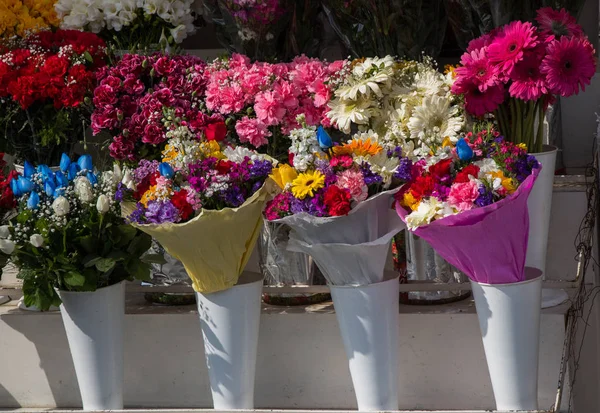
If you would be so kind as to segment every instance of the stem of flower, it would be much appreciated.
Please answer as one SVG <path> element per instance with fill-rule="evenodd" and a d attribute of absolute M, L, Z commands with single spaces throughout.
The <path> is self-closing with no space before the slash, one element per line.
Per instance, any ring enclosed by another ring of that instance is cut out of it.
<path fill-rule="evenodd" d="M 516 138 L 516 134 L 517 124 L 516 120 L 517 118 L 515 104 L 515 100 L 511 98 L 510 99 L 510 104 L 509 102 L 510 107 L 511 117 L 510 116 L 511 122 L 511 128 L 510 141 L 514 143 L 517 143 Z"/>
<path fill-rule="evenodd" d="M 545 113 L 544 105 L 540 98 L 539 106 L 538 119 L 538 123 L 537 138 L 535 144 L 535 152 L 538 153 L 542 152 L 543 144 L 543 129 L 544 125 Z"/>

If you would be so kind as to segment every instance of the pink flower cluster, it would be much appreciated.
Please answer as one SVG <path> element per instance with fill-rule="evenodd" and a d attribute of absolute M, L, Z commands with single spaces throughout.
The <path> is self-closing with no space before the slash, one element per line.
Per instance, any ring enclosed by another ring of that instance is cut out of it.
<path fill-rule="evenodd" d="M 461 67 L 456 69 L 456 80 L 452 88 L 453 93 L 465 95 L 465 104 L 467 111 L 477 116 L 481 116 L 494 111 L 508 96 L 525 101 L 530 101 L 545 98 L 544 104 L 548 104 L 555 94 L 565 97 L 578 93 L 580 88 L 584 91 L 595 72 L 594 49 L 575 19 L 564 8 L 559 11 L 548 7 L 538 10 L 537 16 L 538 28 L 528 22 L 515 21 L 471 41 L 466 52 L 461 59 Z"/>
<path fill-rule="evenodd" d="M 207 83 L 204 72 L 206 65 L 201 59 L 191 56 L 166 56 L 158 53 L 151 56 L 125 55 L 115 66 L 102 68 L 97 74 L 98 86 L 95 90 L 93 101 L 95 108 L 91 118 L 94 136 L 103 131 L 110 133 L 114 138 L 109 147 L 111 156 L 116 159 L 134 161 L 141 155 L 148 155 L 148 150 L 139 152 L 142 146 L 149 148 L 167 141 L 166 133 L 176 125 L 175 119 L 185 119 L 189 124 L 190 129 L 200 134 L 212 120 L 198 109 Z"/>
<path fill-rule="evenodd" d="M 301 56 L 288 63 L 273 64 L 262 62 L 251 63 L 247 57 L 235 54 L 227 61 L 216 61 L 207 67 L 206 107 L 213 112 L 236 118 L 235 131 L 241 143 L 247 143 L 257 148 L 267 144 L 274 132 L 286 134 L 291 130 L 300 126 L 295 118 L 300 114 L 305 114 L 307 125 L 316 125 L 327 121 L 325 114 L 331 91 L 327 84 L 328 79 L 342 68 L 343 62 L 339 61 L 331 64 Z"/>

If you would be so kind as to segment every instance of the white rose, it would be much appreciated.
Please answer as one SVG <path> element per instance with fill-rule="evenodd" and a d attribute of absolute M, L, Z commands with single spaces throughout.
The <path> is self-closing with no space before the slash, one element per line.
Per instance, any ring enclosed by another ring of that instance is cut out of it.
<path fill-rule="evenodd" d="M 5 239 L 9 237 L 10 235 L 9 226 L 7 225 L 4 225 L 0 226 L 0 239 Z"/>
<path fill-rule="evenodd" d="M 70 205 L 68 200 L 63 196 L 59 196 L 53 201 L 52 206 L 54 212 L 59 218 L 68 214 L 70 210 Z"/>
<path fill-rule="evenodd" d="M 44 245 L 44 238 L 39 234 L 34 234 L 30 236 L 30 242 L 34 247 L 38 248 Z"/>
<path fill-rule="evenodd" d="M 80 200 L 84 203 L 88 203 L 92 201 L 94 197 L 93 190 L 92 186 L 89 180 L 86 177 L 82 176 L 75 179 L 75 192 Z"/>
<path fill-rule="evenodd" d="M 101 194 L 98 198 L 96 205 L 96 207 L 99 213 L 103 215 L 104 214 L 108 211 L 110 207 L 110 203 L 108 198 L 105 194 Z"/>
<path fill-rule="evenodd" d="M 134 181 L 133 176 L 130 170 L 126 170 L 124 174 L 123 175 L 122 183 L 127 189 L 136 191 L 136 185 Z"/>
<path fill-rule="evenodd" d="M 0 239 L 0 251 L 8 255 L 12 254 L 15 248 L 15 244 L 13 241 L 4 239 Z"/>

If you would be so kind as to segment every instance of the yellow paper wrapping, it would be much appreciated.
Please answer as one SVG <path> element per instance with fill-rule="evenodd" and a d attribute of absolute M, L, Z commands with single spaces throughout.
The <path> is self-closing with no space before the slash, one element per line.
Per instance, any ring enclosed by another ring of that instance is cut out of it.
<path fill-rule="evenodd" d="M 263 223 L 262 213 L 264 205 L 273 186 L 270 179 L 265 182 L 264 186 L 238 208 L 227 208 L 220 210 L 203 210 L 196 218 L 184 223 L 146 224 L 133 224 L 138 228 L 155 238 L 165 249 L 170 254 L 181 261 L 193 283 L 194 290 L 203 293 L 212 293 L 233 287 L 237 282 L 252 252 Z M 122 208 L 124 216 L 128 216 L 135 207 L 134 203 L 123 203 Z"/>

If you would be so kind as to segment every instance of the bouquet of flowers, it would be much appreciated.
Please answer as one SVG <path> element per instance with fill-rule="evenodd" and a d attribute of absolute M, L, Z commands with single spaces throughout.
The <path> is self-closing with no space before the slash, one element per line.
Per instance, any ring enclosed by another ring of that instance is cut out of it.
<path fill-rule="evenodd" d="M 262 224 L 261 214 L 268 192 L 265 183 L 272 170 L 272 160 L 242 147 L 223 147 L 215 140 L 200 140 L 188 141 L 183 147 L 175 137 L 166 145 L 161 161 L 141 160 L 137 168 L 125 174 L 124 180 L 116 193 L 116 200 L 125 201 L 129 221 L 152 236 L 173 256 L 183 263 L 196 291 L 209 293 L 226 289 L 235 285 L 251 253 Z"/>
<path fill-rule="evenodd" d="M 290 236 L 289 249 L 313 256 L 329 283 L 336 285 L 357 284 L 362 285 L 380 281 L 383 277 L 383 266 L 390 239 L 404 226 L 390 208 L 392 194 L 411 176 L 412 160 L 401 156 L 401 148 L 388 146 L 374 135 L 359 132 L 344 144 L 335 145 L 324 129 L 305 125 L 291 132 L 292 146 L 292 166 L 285 164 L 274 169 L 272 177 L 283 191 L 266 204 L 265 215 L 268 220 L 289 225 L 294 230 Z M 340 254 L 347 258 L 341 261 Z"/>
<path fill-rule="evenodd" d="M 182 144 L 205 136 L 209 140 L 223 140 L 225 136 L 225 122 L 221 116 L 207 116 L 204 107 L 203 96 L 207 80 L 204 74 L 205 64 L 198 58 L 190 56 L 170 56 L 157 53 L 150 56 L 126 54 L 113 67 L 106 67 L 98 72 L 98 87 L 94 90 L 93 99 L 94 108 L 91 118 L 91 124 L 94 135 L 103 132 L 113 137 L 109 147 L 111 157 L 120 161 L 135 162 L 141 158 L 150 159 L 158 159 L 168 139 L 175 138 Z"/>
<path fill-rule="evenodd" d="M 37 31 L 55 28 L 59 27 L 59 21 L 54 10 L 54 4 L 56 0 L 3 0 L 0 4 L 0 44 L 25 37 Z"/>
<path fill-rule="evenodd" d="M 63 151 L 68 152 L 79 137 L 83 138 L 89 112 L 87 101 L 96 83 L 94 71 L 105 65 L 105 46 L 103 41 L 94 34 L 75 31 L 59 30 L 53 33 L 49 31 L 40 32 L 26 38 L 20 47 L 0 52 L 0 128 L 3 132 L 7 147 L 6 151 L 16 156 L 19 162 L 27 159 L 40 163 L 57 164 Z"/>
<path fill-rule="evenodd" d="M 449 92 L 454 80 L 451 71 L 444 75 L 438 71 L 434 61 L 426 56 L 421 62 L 413 61 L 397 61 L 389 55 L 383 58 L 371 58 L 355 60 L 350 63 L 332 86 L 334 95 L 329 104 L 327 115 L 333 126 L 348 134 L 354 128 L 363 131 L 373 131 L 384 139 L 402 147 L 406 156 L 416 157 L 425 155 L 440 146 L 446 139 L 455 143 L 464 125 L 464 115 L 460 100 Z"/>
<path fill-rule="evenodd" d="M 18 203 L 18 215 L 10 224 L 0 227 L 0 250 L 10 258 L 20 270 L 19 278 L 23 279 L 24 302 L 28 306 L 34 305 L 45 311 L 52 305 L 58 306 L 61 302 L 56 289 L 71 291 L 90 291 L 135 278 L 145 280 L 149 277 L 149 265 L 139 258 L 150 248 L 151 238 L 122 220 L 119 204 L 114 201 L 114 194 L 121 177 L 120 169 L 100 174 L 95 174 L 90 155 L 83 155 L 76 162 L 72 162 L 67 155 L 63 154 L 59 171 L 53 173 L 47 165 L 38 165 L 36 169 L 26 161 L 23 174 L 11 180 L 10 187 Z"/>
<path fill-rule="evenodd" d="M 305 122 L 309 125 L 316 125 L 327 121 L 325 114 L 331 94 L 329 83 L 343 67 L 343 61 L 338 61 L 331 64 L 302 56 L 296 58 L 290 63 L 271 64 L 260 62 L 253 63 L 245 56 L 234 54 L 230 60 L 217 60 L 207 66 L 208 80 L 206 91 L 206 108 L 215 115 L 225 116 L 228 138 L 232 143 L 249 147 L 253 149 L 258 148 L 280 161 L 287 159 L 289 146 L 288 133 L 299 126 L 296 117 L 300 114 L 304 115 Z"/>
<path fill-rule="evenodd" d="M 532 155 L 528 155 L 524 144 L 517 145 L 507 141 L 489 126 L 476 134 L 470 132 L 458 141 L 455 147 L 443 147 L 434 155 L 416 162 L 411 173 L 411 178 L 395 196 L 397 201 L 396 209 L 410 230 L 430 243 L 442 257 L 476 281 L 490 283 L 503 283 L 523 281 L 529 224 L 527 198 L 542 167 Z"/>
<path fill-rule="evenodd" d="M 0 225 L 4 225 L 8 220 L 10 214 L 16 206 L 16 201 L 10 186 L 10 182 L 18 175 L 15 170 L 8 171 L 7 163 L 4 159 L 4 153 L 0 153 Z M 4 268 L 8 261 L 8 255 L 3 253 L 5 248 L 10 248 L 10 244 L 4 245 L 5 243 L 0 240 L 0 265 L 0 275 L 2 268 Z"/>
<path fill-rule="evenodd" d="M 156 50 L 160 43 L 163 48 L 168 45 L 180 44 L 188 35 L 195 32 L 194 22 L 200 11 L 197 6 L 195 0 L 122 0 L 98 0 L 91 2 L 84 0 L 58 0 L 55 6 L 57 14 L 62 20 L 61 27 L 65 29 L 83 30 L 90 31 L 97 34 L 120 50 L 135 52 L 139 50 Z"/>
<path fill-rule="evenodd" d="M 461 60 L 461 67 L 456 69 L 456 80 L 452 88 L 453 93 L 464 95 L 466 111 L 473 115 L 480 117 L 488 113 L 493 113 L 498 123 L 500 131 L 506 138 L 516 143 L 524 143 L 531 153 L 542 151 L 543 131 L 542 125 L 548 105 L 554 101 L 555 96 L 568 97 L 586 88 L 596 71 L 595 50 L 574 18 L 564 8 L 559 11 L 547 7 L 537 10 L 537 27 L 529 22 L 515 21 L 471 41 Z"/>

